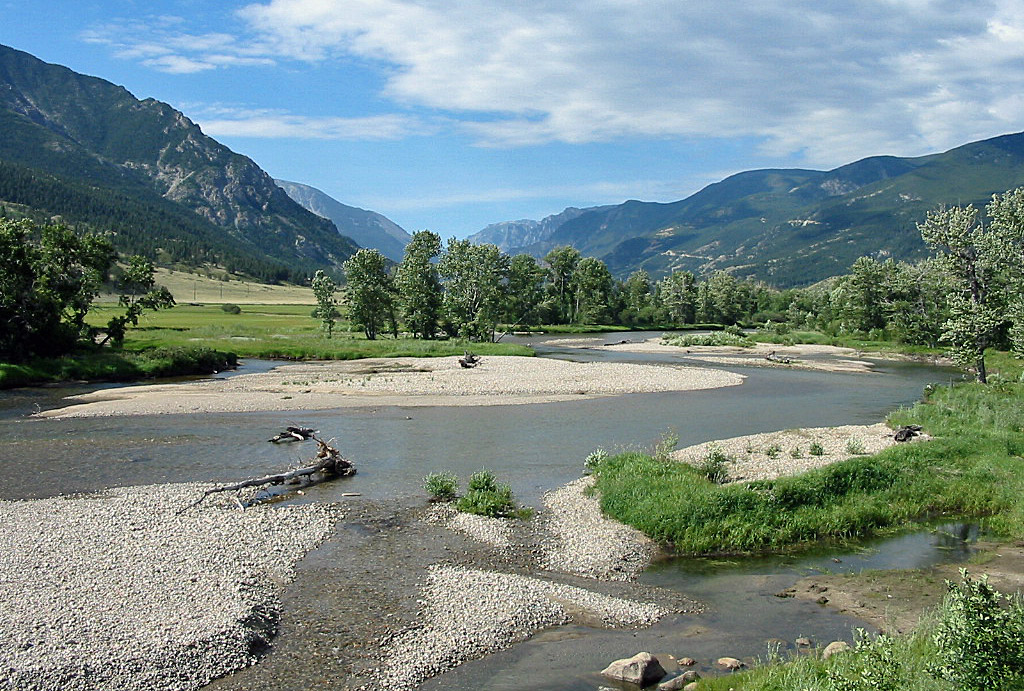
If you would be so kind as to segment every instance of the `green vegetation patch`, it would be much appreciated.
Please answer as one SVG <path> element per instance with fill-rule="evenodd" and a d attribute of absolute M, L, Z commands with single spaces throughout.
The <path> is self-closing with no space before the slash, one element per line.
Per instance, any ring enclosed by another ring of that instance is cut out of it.
<path fill-rule="evenodd" d="M 895 445 L 876 455 L 856 457 L 799 475 L 749 483 L 720 485 L 708 479 L 707 473 L 690 465 L 633 452 L 608 457 L 595 468 L 603 512 L 686 554 L 749 553 L 789 549 L 823 541 L 852 539 L 903 528 L 940 515 L 986 517 L 986 529 L 994 535 L 1017 537 L 1024 535 L 1024 411 L 1019 402 L 1024 385 L 1006 383 L 997 387 L 970 384 L 934 391 L 928 401 L 892 415 L 895 424 L 919 423 L 935 437 L 934 441 Z"/>

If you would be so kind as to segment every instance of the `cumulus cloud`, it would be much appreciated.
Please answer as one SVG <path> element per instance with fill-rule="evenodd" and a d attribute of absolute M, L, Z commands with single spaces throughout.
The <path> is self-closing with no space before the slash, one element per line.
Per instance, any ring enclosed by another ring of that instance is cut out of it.
<path fill-rule="evenodd" d="M 182 71 L 208 69 L 261 60 L 290 60 L 317 63 L 353 57 L 379 68 L 385 81 L 382 96 L 403 107 L 434 109 L 485 146 L 513 147 L 547 143 L 607 141 L 625 137 L 755 137 L 768 155 L 801 155 L 810 165 L 838 164 L 869 153 L 918 154 L 948 147 L 976 138 L 1022 129 L 1024 101 L 1024 21 L 1017 0 L 868 0 L 854 4 L 837 0 L 721 0 L 711 4 L 670 0 L 596 0 L 572 4 L 557 0 L 269 0 L 244 6 L 236 14 L 241 24 L 237 34 L 191 34 L 169 23 L 155 51 L 151 42 L 105 39 L 159 69 Z"/>

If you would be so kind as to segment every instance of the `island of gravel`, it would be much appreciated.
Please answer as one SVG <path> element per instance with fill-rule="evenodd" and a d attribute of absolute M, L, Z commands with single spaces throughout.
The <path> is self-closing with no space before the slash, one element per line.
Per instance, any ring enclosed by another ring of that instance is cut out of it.
<path fill-rule="evenodd" d="M 45 417 L 73 417 L 126 415 L 303 410 L 380 405 L 423 406 L 449 405 L 458 406 L 501 405 L 562 401 L 623 394 L 686 391 L 741 385 L 743 375 L 708 368 L 671 365 L 617 363 L 581 363 L 538 357 L 487 356 L 475 368 L 461 368 L 456 358 L 402 358 L 312 362 L 282 365 L 264 373 L 242 374 L 225 379 L 210 379 L 174 384 L 143 385 L 97 391 L 68 398 L 69 407 L 39 413 Z"/>

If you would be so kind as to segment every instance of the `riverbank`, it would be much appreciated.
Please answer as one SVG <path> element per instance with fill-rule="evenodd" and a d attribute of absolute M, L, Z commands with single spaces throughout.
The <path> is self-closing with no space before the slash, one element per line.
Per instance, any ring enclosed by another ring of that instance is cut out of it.
<path fill-rule="evenodd" d="M 461 368 L 457 358 L 378 358 L 354 361 L 332 361 L 282 365 L 267 373 L 244 374 L 225 379 L 136 386 L 92 392 L 68 398 L 69 407 L 40 413 L 45 417 L 73 417 L 181 413 L 309 410 L 364 406 L 468 406 L 540 403 L 625 394 L 696 390 L 740 385 L 744 377 L 734 373 L 695 367 L 617 363 L 579 363 L 543 358 L 528 358 L 509 356 L 485 356 L 475 368 Z"/>
<path fill-rule="evenodd" d="M 0 602 L 4 602 L 0 640 L 0 664 L 6 683 L 17 689 L 81 689 L 116 688 L 128 691 L 162 688 L 197 688 L 223 675 L 255 663 L 272 638 L 281 614 L 281 587 L 293 577 L 293 565 L 330 534 L 343 513 L 331 505 L 254 506 L 240 512 L 231 497 L 212 496 L 199 506 L 177 514 L 198 498 L 208 486 L 186 484 L 122 488 L 91 495 L 0 503 Z"/>
<path fill-rule="evenodd" d="M 689 360 L 695 360 L 717 365 L 733 365 L 784 368 L 833 372 L 846 372 L 867 373 L 873 371 L 873 363 L 863 359 L 863 353 L 851 348 L 813 344 L 799 344 L 788 346 L 766 343 L 756 343 L 750 347 L 726 346 L 692 346 L 680 347 L 663 343 L 661 338 L 649 338 L 641 341 L 619 340 L 612 335 L 603 343 L 595 344 L 594 339 L 560 339 L 548 341 L 546 345 L 568 348 L 597 349 L 628 353 L 649 354 L 677 354 Z"/>

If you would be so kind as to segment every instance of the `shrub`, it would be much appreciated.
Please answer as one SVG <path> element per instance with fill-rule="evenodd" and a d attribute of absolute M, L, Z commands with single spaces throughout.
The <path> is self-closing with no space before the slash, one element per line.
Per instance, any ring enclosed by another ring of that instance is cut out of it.
<path fill-rule="evenodd" d="M 846 443 L 846 451 L 851 454 L 856 455 L 861 455 L 865 453 L 865 450 L 863 442 L 859 437 L 850 437 Z"/>
<path fill-rule="evenodd" d="M 771 444 L 765 451 L 765 455 L 773 459 L 777 457 L 781 452 L 781 447 L 777 444 Z"/>
<path fill-rule="evenodd" d="M 1024 680 L 1024 604 L 1019 595 L 1008 597 L 1001 594 L 988 585 L 986 575 L 975 581 L 969 578 L 966 570 L 961 569 L 962 582 L 957 584 L 947 581 L 948 592 L 943 603 L 940 620 L 934 638 L 939 650 L 939 663 L 934 666 L 933 674 L 954 683 L 955 687 L 964 691 L 1019 688 Z"/>
<path fill-rule="evenodd" d="M 697 467 L 698 471 L 710 481 L 716 484 L 723 484 L 729 481 L 729 475 L 727 469 L 727 465 L 733 460 L 729 457 L 718 448 L 712 448 L 708 454 Z"/>
<path fill-rule="evenodd" d="M 233 314 L 240 314 L 242 310 L 238 305 L 229 303 L 221 305 L 221 309 L 226 313 Z"/>
<path fill-rule="evenodd" d="M 803 457 L 802 451 L 799 446 L 794 446 L 790 451 L 790 456 L 795 459 L 799 459 Z"/>
<path fill-rule="evenodd" d="M 704 334 L 666 335 L 662 337 L 662 344 L 680 347 L 703 346 L 728 346 L 751 347 L 755 344 L 749 337 L 721 331 Z"/>
<path fill-rule="evenodd" d="M 813 456 L 824 456 L 824 448 L 819 442 L 815 441 L 810 444 L 809 449 L 809 454 Z"/>
<path fill-rule="evenodd" d="M 507 485 L 502 484 L 497 486 L 494 490 L 468 490 L 464 496 L 459 499 L 456 508 L 461 512 L 497 518 L 506 517 L 513 517 L 517 515 L 516 507 L 513 498 L 511 488 Z"/>
<path fill-rule="evenodd" d="M 660 438 L 656 441 L 652 450 L 652 456 L 656 459 L 662 461 L 667 461 L 679 442 L 679 435 L 675 431 L 670 429 L 663 433 Z"/>
<path fill-rule="evenodd" d="M 456 498 L 458 490 L 458 479 L 454 474 L 443 472 L 431 473 L 424 477 L 424 488 L 434 501 L 451 501 Z"/>
<path fill-rule="evenodd" d="M 872 641 L 864 629 L 858 629 L 856 645 L 852 655 L 848 655 L 844 665 L 838 669 L 829 670 L 828 676 L 833 688 L 837 691 L 898 691 L 907 688 L 907 679 L 895 649 L 895 639 L 885 635 L 879 635 Z"/>

